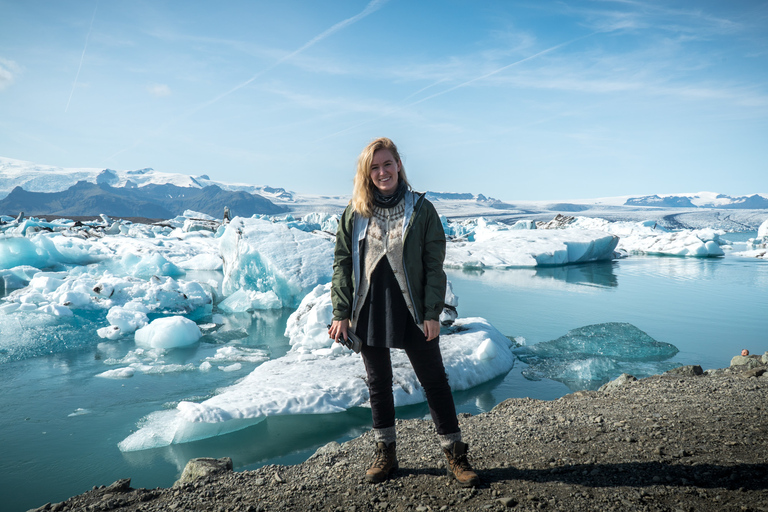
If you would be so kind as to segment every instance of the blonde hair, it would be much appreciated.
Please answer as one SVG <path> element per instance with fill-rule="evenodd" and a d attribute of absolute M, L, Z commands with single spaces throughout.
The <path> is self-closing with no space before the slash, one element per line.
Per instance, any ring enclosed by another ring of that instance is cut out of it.
<path fill-rule="evenodd" d="M 375 186 L 370 176 L 371 166 L 374 154 L 377 150 L 384 149 L 389 150 L 399 166 L 399 173 L 398 180 L 402 180 L 409 189 L 411 188 L 406 176 L 405 170 L 396 146 L 393 141 L 385 137 L 381 137 L 372 141 L 363 149 L 358 158 L 356 172 L 354 179 L 353 191 L 351 203 L 353 211 L 365 217 L 371 217 L 373 210 L 373 191 Z"/>

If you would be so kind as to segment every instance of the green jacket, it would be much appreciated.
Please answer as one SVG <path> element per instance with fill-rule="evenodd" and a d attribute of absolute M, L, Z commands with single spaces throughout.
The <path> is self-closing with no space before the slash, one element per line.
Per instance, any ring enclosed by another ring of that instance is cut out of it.
<path fill-rule="evenodd" d="M 403 225 L 403 265 L 411 299 L 415 310 L 415 323 L 420 326 L 425 320 L 438 320 L 443 309 L 446 290 L 446 276 L 443 269 L 446 247 L 446 240 L 441 221 L 432 203 L 421 194 L 410 191 L 405 194 L 405 217 Z M 364 301 L 365 297 L 358 297 L 355 291 L 359 288 L 361 251 L 365 240 L 369 219 L 353 212 L 350 204 L 345 210 L 340 221 L 336 237 L 331 295 L 332 299 L 334 320 L 350 319 L 359 299 Z"/>

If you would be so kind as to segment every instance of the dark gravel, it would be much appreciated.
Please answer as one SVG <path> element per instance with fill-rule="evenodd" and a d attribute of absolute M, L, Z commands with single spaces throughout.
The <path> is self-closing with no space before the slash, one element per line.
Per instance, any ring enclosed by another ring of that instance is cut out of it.
<path fill-rule="evenodd" d="M 430 420 L 398 421 L 398 450 L 400 469 L 391 480 L 377 486 L 365 483 L 362 477 L 373 455 L 373 438 L 369 433 L 341 445 L 330 443 L 305 462 L 294 466 L 266 466 L 254 471 L 234 472 L 226 470 L 166 489 L 131 489 L 127 478 L 56 504 L 47 504 L 37 510 L 132 511 L 259 511 L 308 510 L 348 511 L 539 510 L 568 511 L 768 511 L 768 375 L 765 364 L 756 368 L 738 367 L 695 375 L 693 371 L 665 374 L 627 383 L 606 391 L 582 391 L 551 401 L 508 399 L 487 413 L 474 416 L 460 414 L 461 428 L 470 447 L 470 458 L 484 482 L 478 489 L 461 489 L 445 475 L 442 456 Z"/>

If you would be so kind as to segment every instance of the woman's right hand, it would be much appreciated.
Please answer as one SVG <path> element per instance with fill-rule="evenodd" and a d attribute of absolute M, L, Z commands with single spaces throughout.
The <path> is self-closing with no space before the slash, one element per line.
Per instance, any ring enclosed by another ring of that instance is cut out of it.
<path fill-rule="evenodd" d="M 348 336 L 347 332 L 349 327 L 349 319 L 345 319 L 343 320 L 333 320 L 328 332 L 330 338 L 338 342 L 339 339 L 347 340 Z"/>

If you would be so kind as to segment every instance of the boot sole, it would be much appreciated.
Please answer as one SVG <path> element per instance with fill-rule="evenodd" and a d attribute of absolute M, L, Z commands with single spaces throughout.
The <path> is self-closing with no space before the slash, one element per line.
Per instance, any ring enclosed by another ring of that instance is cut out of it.
<path fill-rule="evenodd" d="M 472 487 L 476 487 L 480 485 L 480 481 L 479 476 L 466 482 L 460 481 L 450 469 L 446 469 L 447 475 L 457 482 L 460 486 L 465 488 Z"/>
<path fill-rule="evenodd" d="M 365 475 L 365 481 L 369 483 L 380 483 L 385 481 L 391 477 L 399 468 L 399 464 L 395 464 L 387 473 L 380 473 L 376 475 Z M 377 475 L 385 475 L 383 477 Z"/>

